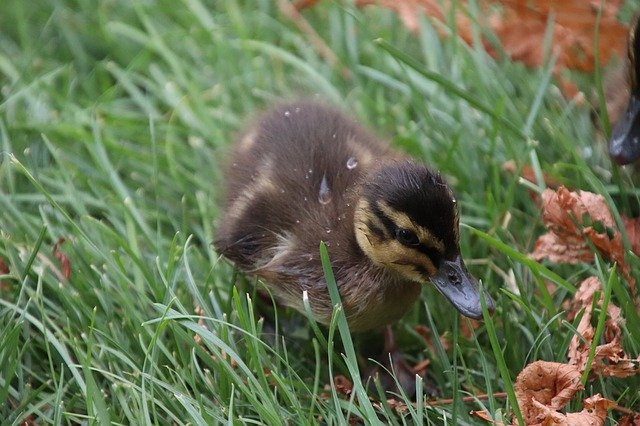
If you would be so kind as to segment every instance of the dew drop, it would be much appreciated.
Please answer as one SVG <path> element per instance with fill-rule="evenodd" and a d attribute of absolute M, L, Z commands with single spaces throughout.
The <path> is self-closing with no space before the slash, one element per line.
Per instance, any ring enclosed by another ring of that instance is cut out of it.
<path fill-rule="evenodd" d="M 295 113 L 299 113 L 300 112 L 300 108 L 298 107 L 295 108 Z"/>
<path fill-rule="evenodd" d="M 291 113 L 291 112 L 287 110 L 287 111 L 284 112 L 284 116 L 286 117 L 290 117 Z"/>
<path fill-rule="evenodd" d="M 326 175 L 323 175 L 322 181 L 321 182 L 319 194 L 318 199 L 321 204 L 325 205 L 331 202 L 331 193 L 327 180 Z"/>
<path fill-rule="evenodd" d="M 300 222 L 299 218 L 298 220 L 297 218 L 295 221 L 296 224 L 299 224 Z"/>
<path fill-rule="evenodd" d="M 329 228 L 327 228 L 326 231 L 327 234 L 330 234 L 331 233 L 331 229 Z"/>
<path fill-rule="evenodd" d="M 336 139 L 337 134 L 335 133 L 332 134 L 332 139 Z"/>
<path fill-rule="evenodd" d="M 358 163 L 358 160 L 354 157 L 350 157 L 347 161 L 346 165 L 347 169 L 351 170 L 357 167 Z"/>

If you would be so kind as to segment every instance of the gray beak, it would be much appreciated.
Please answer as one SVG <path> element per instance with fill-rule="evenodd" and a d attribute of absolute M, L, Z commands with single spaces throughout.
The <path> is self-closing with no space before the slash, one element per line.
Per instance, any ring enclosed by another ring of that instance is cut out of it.
<path fill-rule="evenodd" d="M 609 152 L 612 159 L 619 165 L 623 165 L 632 163 L 640 157 L 640 100 L 636 94 L 631 94 L 627 108 L 624 114 L 615 125 L 609 144 Z"/>
<path fill-rule="evenodd" d="M 469 274 L 461 257 L 457 256 L 454 260 L 445 260 L 431 280 L 436 287 L 454 306 L 461 314 L 474 319 L 482 319 L 481 297 L 477 281 Z M 495 309 L 495 303 L 486 290 L 483 294 L 488 311 L 492 313 Z"/>

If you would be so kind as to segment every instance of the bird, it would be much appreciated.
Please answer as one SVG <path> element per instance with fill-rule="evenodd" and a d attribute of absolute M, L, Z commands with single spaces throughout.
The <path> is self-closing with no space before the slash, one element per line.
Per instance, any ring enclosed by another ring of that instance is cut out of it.
<path fill-rule="evenodd" d="M 624 65 L 617 69 L 607 83 L 605 93 L 610 121 L 614 124 L 612 134 L 609 143 L 609 152 L 611 159 L 619 165 L 625 165 L 635 163 L 640 157 L 640 27 L 638 23 L 640 15 L 636 15 L 630 26 L 627 41 L 627 59 Z"/>
<path fill-rule="evenodd" d="M 338 108 L 317 100 L 300 100 L 279 103 L 254 117 L 240 134 L 227 158 L 225 193 L 213 243 L 215 250 L 248 275 L 258 277 L 281 304 L 305 313 L 303 298 L 307 297 L 314 319 L 323 325 L 330 322 L 333 309 L 319 254 L 319 242 L 325 242 L 350 332 L 378 329 L 398 321 L 418 300 L 423 285 L 430 281 L 460 313 L 471 318 L 482 318 L 481 296 L 490 312 L 494 310 L 494 302 L 486 290 L 481 294 L 477 281 L 468 271 L 460 254 L 458 202 L 441 174 L 393 149 Z"/>

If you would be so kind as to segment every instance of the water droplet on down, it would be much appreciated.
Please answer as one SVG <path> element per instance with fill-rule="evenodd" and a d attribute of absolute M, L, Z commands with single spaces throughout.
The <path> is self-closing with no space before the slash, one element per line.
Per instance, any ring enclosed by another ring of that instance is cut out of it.
<path fill-rule="evenodd" d="M 331 199 L 331 193 L 326 176 L 327 175 L 323 175 L 322 181 L 321 181 L 319 194 L 318 199 L 319 202 L 324 205 L 330 203 Z"/>
<path fill-rule="evenodd" d="M 354 157 L 350 157 L 347 161 L 346 165 L 347 169 L 351 170 L 357 167 L 358 163 L 358 160 Z"/>

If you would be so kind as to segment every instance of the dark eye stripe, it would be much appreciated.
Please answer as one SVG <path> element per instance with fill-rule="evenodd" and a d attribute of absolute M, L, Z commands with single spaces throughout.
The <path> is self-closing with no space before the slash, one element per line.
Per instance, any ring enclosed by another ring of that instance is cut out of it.
<path fill-rule="evenodd" d="M 387 230 L 389 235 L 395 235 L 396 229 L 397 227 L 393 221 L 383 213 L 379 207 L 374 203 L 370 206 L 372 207 L 372 211 L 380 220 Z"/>
<path fill-rule="evenodd" d="M 441 262 L 442 257 L 442 253 L 441 253 L 436 249 L 432 247 L 428 246 L 424 244 L 419 245 L 414 248 L 429 258 L 436 268 L 438 268 Z"/>
<path fill-rule="evenodd" d="M 370 220 L 368 220 L 366 225 L 369 230 L 377 237 L 382 240 L 386 238 L 385 235 L 384 230 L 380 228 L 380 227 L 376 225 Z"/>

